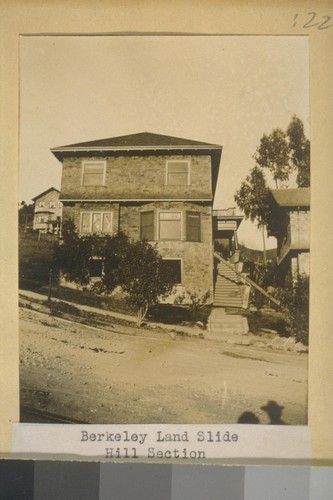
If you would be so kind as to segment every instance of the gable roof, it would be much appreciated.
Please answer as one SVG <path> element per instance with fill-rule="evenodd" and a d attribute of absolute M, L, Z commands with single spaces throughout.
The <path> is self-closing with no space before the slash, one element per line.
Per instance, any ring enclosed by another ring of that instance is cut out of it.
<path fill-rule="evenodd" d="M 59 193 L 60 195 L 60 190 L 57 189 L 53 187 L 50 188 L 37 195 L 33 198 L 32 197 L 32 201 L 35 201 L 41 197 L 45 195 L 53 190 Z"/>
<path fill-rule="evenodd" d="M 271 190 L 271 194 L 274 200 L 278 206 L 283 207 L 310 207 L 310 188 L 295 188 L 293 189 L 275 189 Z"/>
<path fill-rule="evenodd" d="M 61 156 L 59 153 L 73 151 L 86 151 L 101 150 L 105 151 L 112 150 L 122 150 L 177 149 L 221 149 L 221 146 L 203 142 L 170 136 L 163 135 L 147 132 L 143 132 L 134 134 L 79 143 L 53 148 L 51 150 L 56 157 Z"/>

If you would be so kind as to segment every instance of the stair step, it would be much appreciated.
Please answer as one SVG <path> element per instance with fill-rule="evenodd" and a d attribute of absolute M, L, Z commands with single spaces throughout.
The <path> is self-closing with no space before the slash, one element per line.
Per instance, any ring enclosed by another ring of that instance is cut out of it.
<path fill-rule="evenodd" d="M 242 297 L 240 289 L 240 281 L 238 276 L 235 271 L 225 264 L 220 262 L 217 267 L 217 274 L 214 291 L 214 298 L 213 305 L 219 307 L 232 307 L 242 309 L 243 302 L 242 301 Z"/>

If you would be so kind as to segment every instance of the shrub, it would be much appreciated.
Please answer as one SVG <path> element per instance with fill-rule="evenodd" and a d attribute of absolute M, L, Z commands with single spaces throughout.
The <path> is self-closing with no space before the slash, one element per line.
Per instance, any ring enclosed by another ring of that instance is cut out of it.
<path fill-rule="evenodd" d="M 175 300 L 175 304 L 183 304 L 188 306 L 191 312 L 192 319 L 197 319 L 198 310 L 205 306 L 210 296 L 210 290 L 204 291 L 200 290 L 187 290 L 182 294 L 177 296 Z"/>
<path fill-rule="evenodd" d="M 276 296 L 281 302 L 281 309 L 284 314 L 286 323 L 286 331 L 298 341 L 302 342 L 303 344 L 308 345 L 309 337 L 309 277 L 303 274 L 299 274 L 296 279 L 287 281 L 286 286 L 277 290 Z"/>

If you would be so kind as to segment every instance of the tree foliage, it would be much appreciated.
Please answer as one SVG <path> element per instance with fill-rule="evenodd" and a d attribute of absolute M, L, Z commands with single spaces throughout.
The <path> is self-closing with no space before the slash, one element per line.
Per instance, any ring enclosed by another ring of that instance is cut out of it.
<path fill-rule="evenodd" d="M 138 313 L 138 325 L 140 327 L 150 305 L 157 303 L 159 299 L 169 294 L 172 290 L 175 279 L 172 271 L 163 260 L 155 248 L 145 241 L 138 241 L 132 242 L 123 232 L 113 236 L 107 235 L 100 236 L 95 235 L 80 237 L 77 232 L 73 221 L 65 221 L 63 227 L 63 242 L 58 248 L 56 258 L 57 267 L 61 271 L 65 278 L 80 285 L 89 285 L 91 281 L 90 276 L 90 268 L 91 260 L 98 258 L 103 261 L 103 271 L 101 276 L 93 282 L 92 288 L 97 292 L 110 293 L 119 285 L 125 293 L 127 302 L 136 308 Z"/>
<path fill-rule="evenodd" d="M 291 122 L 288 127 L 287 131 L 287 135 L 289 139 L 290 157 L 291 164 L 297 171 L 297 178 L 296 180 L 298 187 L 310 187 L 310 142 L 306 137 L 304 133 L 304 126 L 302 122 L 298 117 L 294 115 Z"/>
<path fill-rule="evenodd" d="M 171 293 L 175 280 L 172 271 L 163 260 L 155 248 L 145 241 L 135 241 L 126 246 L 123 259 L 121 265 L 121 287 L 128 295 L 128 302 L 138 310 L 138 326 L 140 326 L 147 313 L 149 306 L 157 303 L 159 299 L 164 297 Z"/>
<path fill-rule="evenodd" d="M 266 184 L 266 180 L 263 172 L 257 165 L 251 169 L 250 173 L 242 183 L 240 188 L 236 193 L 234 197 L 235 200 L 240 209 L 244 212 L 246 218 L 251 220 L 252 222 L 256 222 L 259 228 L 266 225 L 269 214 L 269 207 L 268 200 L 269 190 Z"/>
<path fill-rule="evenodd" d="M 260 142 L 260 144 L 254 156 L 257 164 L 262 168 L 267 168 L 272 174 L 277 189 L 278 187 L 278 183 L 288 180 L 292 167 L 290 163 L 290 149 L 287 138 L 287 134 L 279 128 L 277 128 L 269 135 L 264 134 Z"/>
<path fill-rule="evenodd" d="M 309 276 L 299 273 L 295 280 L 290 279 L 283 288 L 277 289 L 276 295 L 281 303 L 281 309 L 284 314 L 287 332 L 297 340 L 308 346 L 309 336 Z"/>
<path fill-rule="evenodd" d="M 33 217 L 34 213 L 34 203 L 28 204 L 24 201 L 22 201 L 19 206 L 18 214 L 19 224 L 24 224 L 28 222 L 32 222 Z"/>
<path fill-rule="evenodd" d="M 286 132 L 278 128 L 274 129 L 269 135 L 264 134 L 254 156 L 255 161 L 260 168 L 268 169 L 271 173 L 277 189 L 281 183 L 288 181 L 290 175 L 293 171 L 297 172 L 296 182 L 298 187 L 306 187 L 310 186 L 310 142 L 305 135 L 303 122 L 294 114 Z"/>

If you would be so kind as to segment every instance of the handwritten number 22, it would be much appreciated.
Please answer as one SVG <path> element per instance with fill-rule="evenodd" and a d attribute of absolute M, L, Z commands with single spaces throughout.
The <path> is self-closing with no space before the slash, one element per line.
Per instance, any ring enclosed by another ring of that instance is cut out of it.
<path fill-rule="evenodd" d="M 321 29 L 320 30 L 329 28 L 333 26 L 333 24 L 327 25 L 327 23 L 331 20 L 331 16 L 322 16 L 322 18 L 325 21 L 313 22 L 317 15 L 317 13 L 315 12 L 307 12 L 310 17 L 310 19 L 302 26 L 305 28 L 311 28 L 317 26 L 317 29 Z M 294 18 L 294 27 L 296 24 L 296 18 L 299 16 L 296 14 Z"/>

